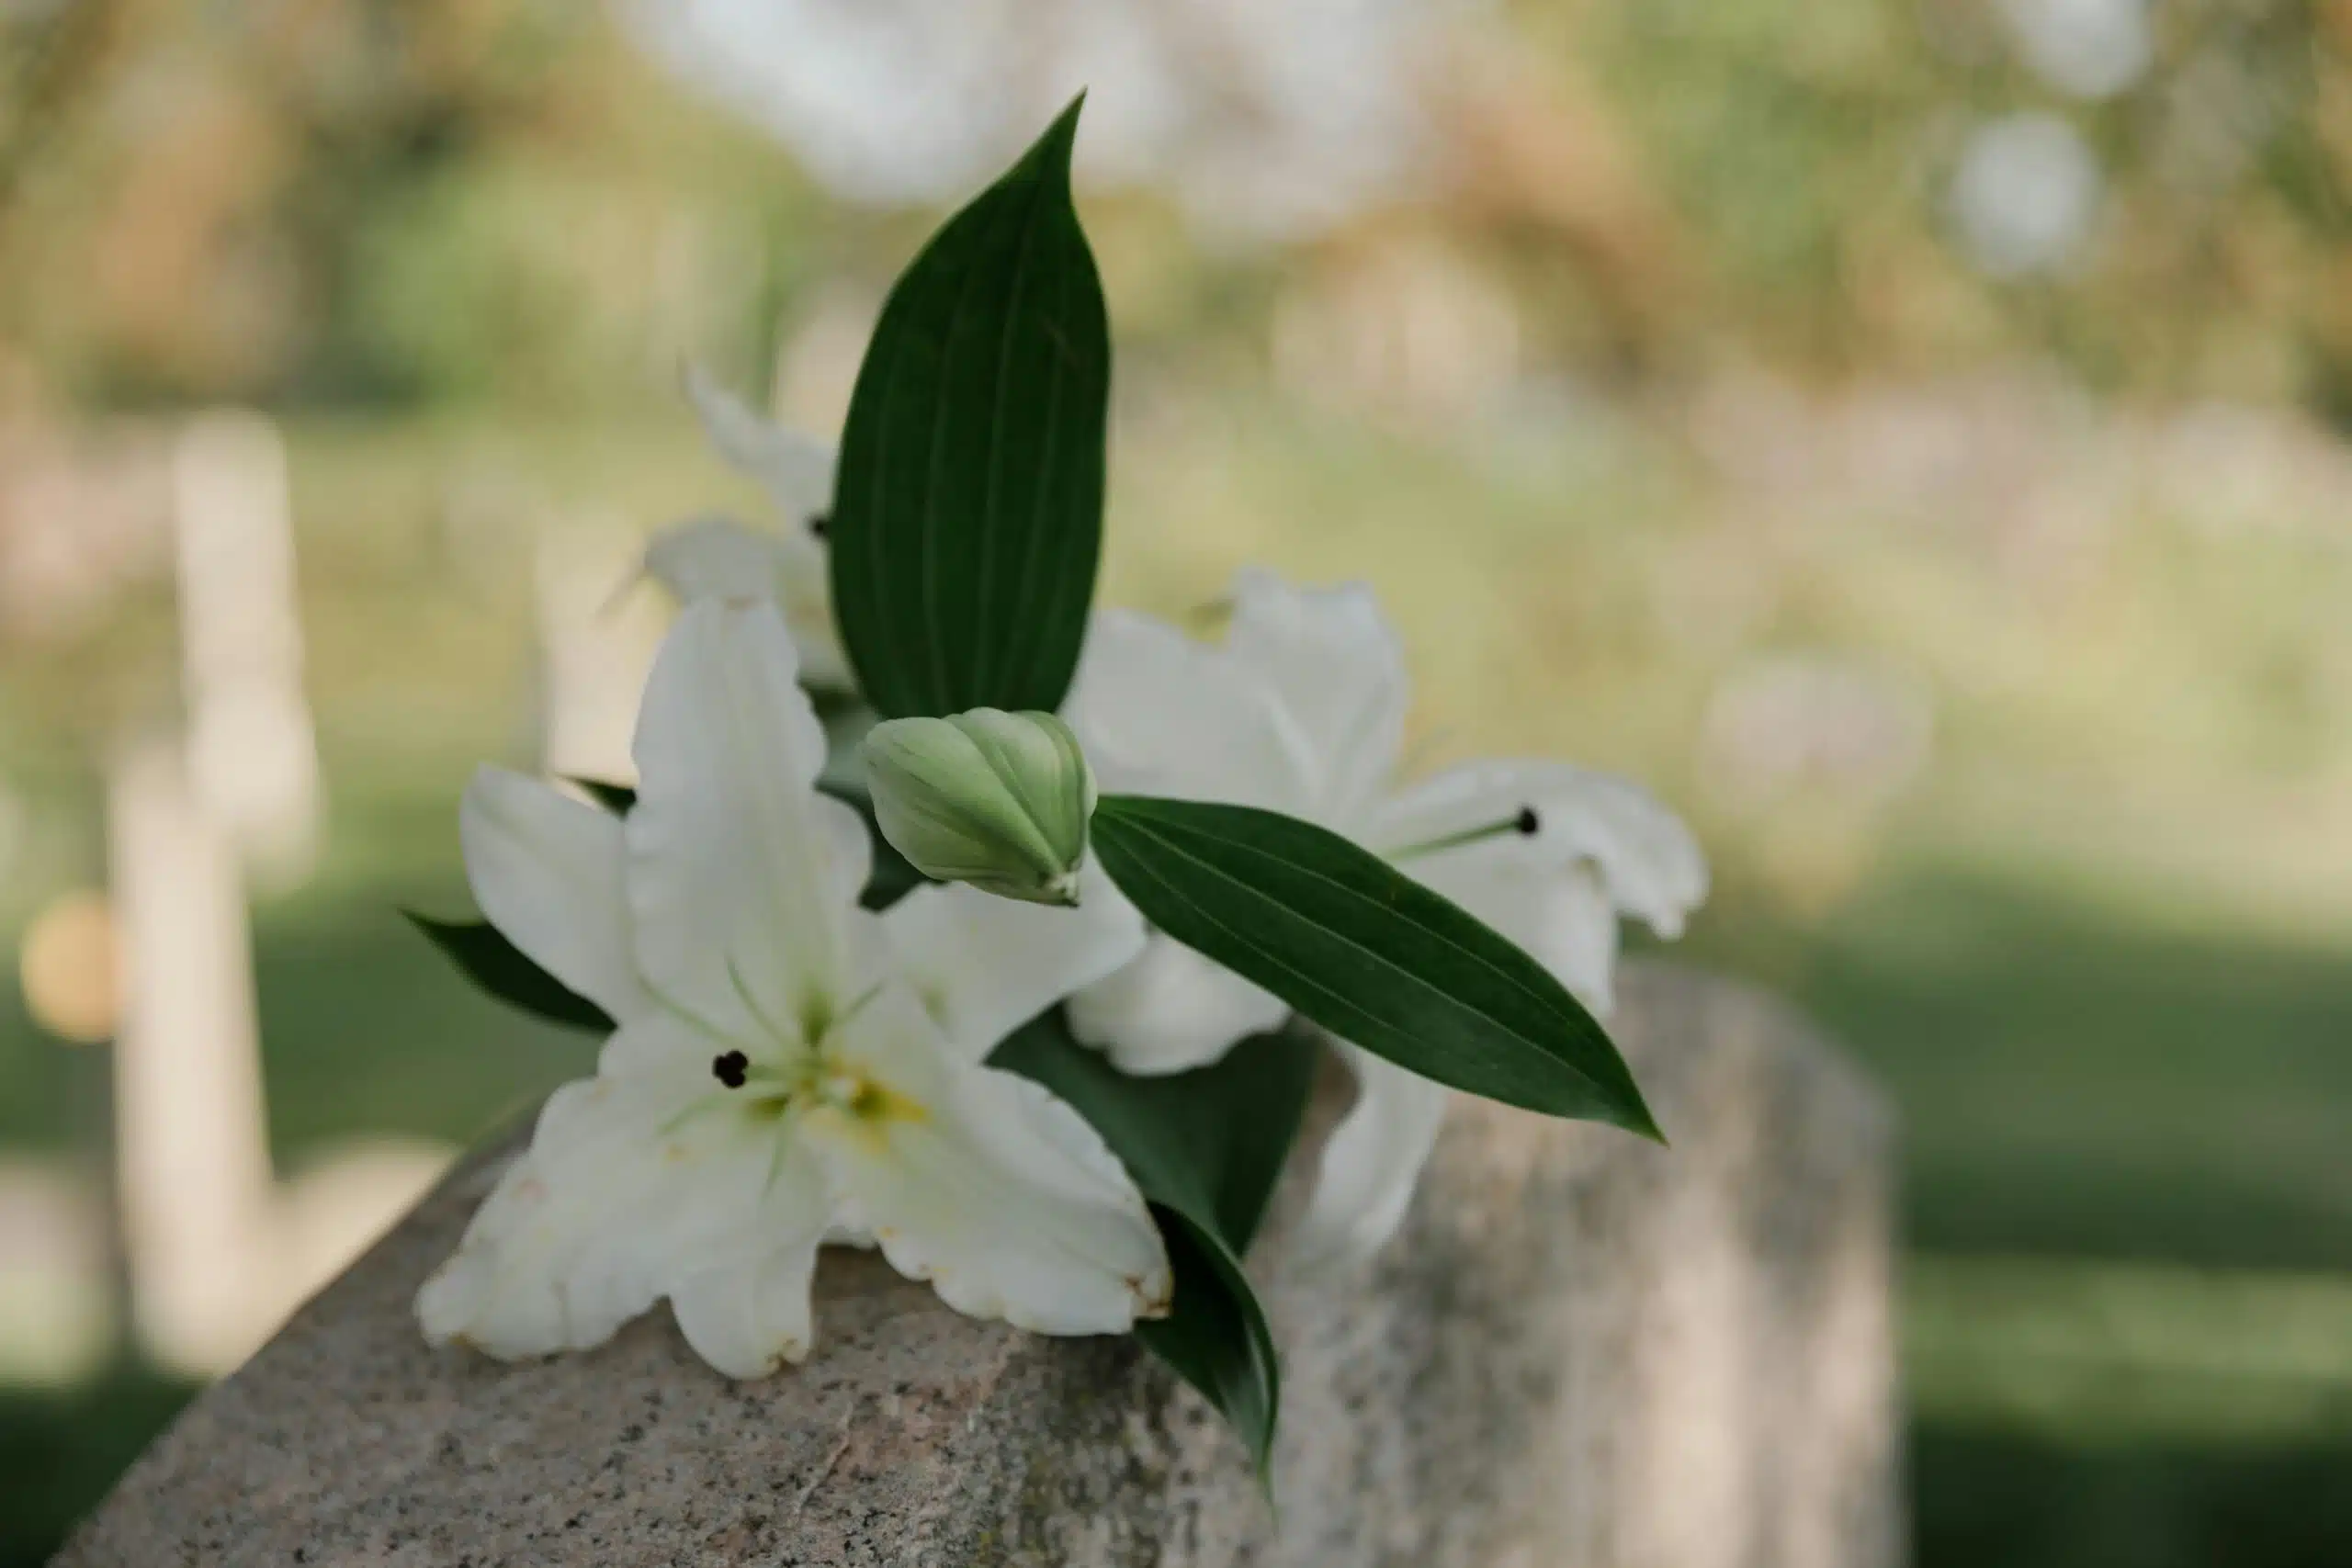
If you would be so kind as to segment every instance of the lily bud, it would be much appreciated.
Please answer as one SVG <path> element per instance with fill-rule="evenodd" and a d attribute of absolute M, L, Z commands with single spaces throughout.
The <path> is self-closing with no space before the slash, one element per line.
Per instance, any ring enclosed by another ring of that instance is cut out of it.
<path fill-rule="evenodd" d="M 862 746 L 879 830 L 915 867 L 935 879 L 967 883 L 1001 896 L 1040 903 L 1074 905 L 1097 790 L 1082 750 L 1069 727 L 1052 714 L 979 708 L 944 718 L 917 717 L 884 721 L 872 728 Z"/>

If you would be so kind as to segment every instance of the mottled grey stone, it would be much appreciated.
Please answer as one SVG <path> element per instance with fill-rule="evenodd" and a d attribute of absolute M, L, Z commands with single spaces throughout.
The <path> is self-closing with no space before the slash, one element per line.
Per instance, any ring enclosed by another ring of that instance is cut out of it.
<path fill-rule="evenodd" d="M 1367 1277 L 1310 1280 L 1286 1265 L 1278 1233 L 1253 1264 L 1266 1281 L 1287 1364 L 1279 1529 L 1216 1419 L 1124 1341 L 1050 1341 L 959 1318 L 864 1254 L 829 1256 L 820 1275 L 820 1351 L 805 1369 L 752 1385 L 729 1384 L 695 1361 L 662 1312 L 594 1353 L 516 1367 L 422 1345 L 409 1313 L 414 1287 L 450 1247 L 501 1153 L 475 1156 L 241 1371 L 201 1398 L 134 1466 L 58 1559 L 67 1568 L 161 1568 L 167 1564 L 692 1564 L 1259 1568 L 1883 1568 L 1903 1555 L 1889 1280 L 1890 1122 L 1877 1098 L 1784 1011 L 1737 987 L 1672 968 L 1631 965 L 1617 1027 L 1674 1147 L 1473 1102 L 1457 1106 L 1405 1233 Z"/>

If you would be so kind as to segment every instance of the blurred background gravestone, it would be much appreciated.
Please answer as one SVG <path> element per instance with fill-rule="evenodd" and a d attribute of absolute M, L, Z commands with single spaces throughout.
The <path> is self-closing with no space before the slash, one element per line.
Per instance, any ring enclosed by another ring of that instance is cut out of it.
<path fill-rule="evenodd" d="M 298 882 L 312 869 L 322 808 L 313 724 L 302 682 L 302 642 L 296 588 L 293 533 L 283 438 L 274 423 L 253 414 L 218 413 L 198 417 L 177 438 L 173 455 L 173 533 L 189 771 L 208 811 L 225 827 L 243 861 L 264 882 Z"/>
<path fill-rule="evenodd" d="M 80 1212 L 94 1243 L 48 1243 L 22 1258 L 22 1334 L 106 1346 L 122 1318 L 141 1353 L 175 1374 L 213 1377 L 242 1361 L 280 1318 L 413 1200 L 447 1162 L 447 1151 L 412 1139 L 370 1137 L 328 1150 L 289 1187 L 276 1183 L 268 1142 L 245 893 L 249 866 L 266 884 L 296 885 L 309 873 L 320 817 L 318 765 L 305 693 L 282 446 L 275 425 L 253 414 L 205 414 L 177 432 L 130 432 L 88 455 L 41 453 L 21 471 L 10 569 L 27 637 L 70 639 L 76 620 L 103 621 L 117 602 L 162 587 L 176 613 L 178 644 L 159 661 L 175 670 L 185 718 L 94 726 L 94 768 L 103 776 L 107 890 L 72 889 L 53 897 L 27 935 L 20 969 L 24 994 L 53 1034 L 74 1043 L 110 1043 L 110 1122 L 79 1128 L 113 1159 L 102 1175 L 87 1157 L 50 1183 L 47 1202 Z M 89 478 L 47 467 L 91 462 Z"/>
<path fill-rule="evenodd" d="M 1792 997 L 1871 1066 L 1906 1118 L 1901 1313 L 1922 1563 L 2301 1565 L 2352 1558 L 2339 1478 L 2352 1450 L 2352 1168 L 2341 1156 L 2352 1100 L 2352 551 L 2346 548 L 2352 10 L 2288 0 L 1771 0 L 1736 7 L 1605 0 L 1011 5 L 327 0 L 284 6 L 32 0 L 0 8 L 0 928 L 15 977 L 0 1003 L 0 1563 L 35 1562 L 229 1351 L 183 1359 L 141 1330 L 133 1154 L 115 1130 L 139 1099 L 138 958 L 111 808 L 131 759 L 218 874 L 187 1028 L 224 1111 L 205 1168 L 252 1279 L 290 1280 L 303 1180 L 373 1146 L 447 1155 L 580 1066 L 578 1043 L 510 1020 L 447 979 L 391 911 L 463 908 L 451 806 L 470 765 L 606 755 L 659 601 L 601 580 L 657 522 L 761 499 L 711 458 L 675 390 L 682 358 L 828 434 L 882 291 L 935 212 L 1069 88 L 1091 83 L 1081 194 L 1121 335 L 1107 597 L 1179 615 L 1215 602 L 1238 560 L 1377 583 L 1413 653 L 1420 756 L 1553 753 L 1640 774 L 1700 825 L 1720 874 L 1699 956 Z M 214 429 L 264 616 L 196 670 L 174 517 L 184 442 Z M 286 739 L 242 807 L 190 749 L 243 714 Z M 306 876 L 248 855 L 247 810 L 316 855 Z"/>

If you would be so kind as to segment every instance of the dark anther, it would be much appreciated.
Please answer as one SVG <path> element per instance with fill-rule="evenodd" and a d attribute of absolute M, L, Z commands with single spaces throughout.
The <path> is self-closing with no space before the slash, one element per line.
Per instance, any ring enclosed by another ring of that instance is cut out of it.
<path fill-rule="evenodd" d="M 730 1089 L 739 1089 L 745 1083 L 749 1063 L 745 1053 L 740 1050 L 731 1050 L 715 1058 L 712 1063 L 712 1069 L 715 1076 L 722 1085 Z"/>
<path fill-rule="evenodd" d="M 1515 827 L 1521 834 L 1532 837 L 1539 832 L 1542 825 L 1540 817 L 1534 807 L 1527 806 L 1522 807 L 1514 820 Z"/>
<path fill-rule="evenodd" d="M 806 525 L 808 533 L 820 541 L 828 538 L 830 528 L 830 518 L 825 514 L 820 513 L 810 516 Z"/>

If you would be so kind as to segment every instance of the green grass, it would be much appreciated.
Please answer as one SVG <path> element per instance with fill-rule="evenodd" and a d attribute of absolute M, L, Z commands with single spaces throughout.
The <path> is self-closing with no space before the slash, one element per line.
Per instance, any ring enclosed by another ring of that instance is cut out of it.
<path fill-rule="evenodd" d="M 1992 870 L 1925 866 L 1875 877 L 1824 924 L 1791 983 L 1797 998 L 1884 1078 L 1905 1112 L 1910 1241 L 1934 1251 L 2018 1251 L 2171 1259 L 2221 1267 L 2352 1269 L 2352 1165 L 2342 1157 L 2352 1100 L 2352 947 L 2241 929 L 2192 930 Z M 1717 927 L 1713 942 L 1736 964 L 1741 933 Z"/>
<path fill-rule="evenodd" d="M 191 1387 L 126 1364 L 97 1382 L 63 1393 L 0 1393 L 0 1474 L 6 1477 L 0 1506 L 0 1568 L 42 1568 L 67 1531 L 195 1391 Z"/>
<path fill-rule="evenodd" d="M 2191 1439 L 2090 1446 L 1932 1420 L 1915 1427 L 1911 1454 L 1917 1568 L 2322 1568 L 2345 1562 L 2352 1533 L 2352 1494 L 2342 1483 L 2352 1463 L 2352 1438 L 2256 1448 L 2216 1447 Z"/>

